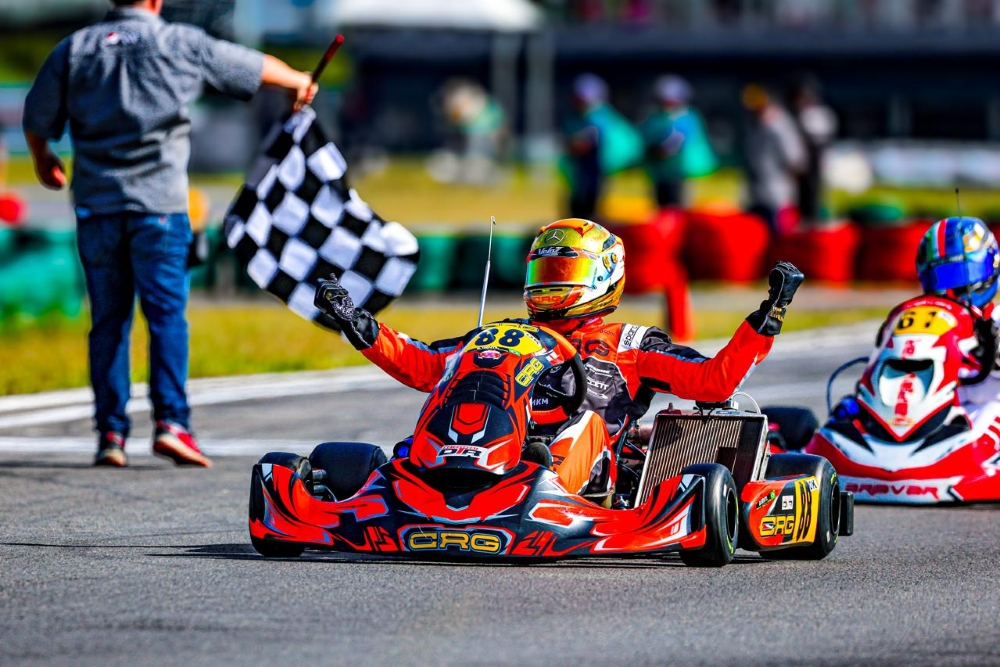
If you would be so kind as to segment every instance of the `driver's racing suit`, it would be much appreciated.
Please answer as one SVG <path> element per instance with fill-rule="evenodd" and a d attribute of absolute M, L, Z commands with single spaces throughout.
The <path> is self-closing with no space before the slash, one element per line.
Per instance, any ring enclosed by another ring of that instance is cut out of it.
<path fill-rule="evenodd" d="M 585 365 L 588 386 L 584 405 L 569 421 L 546 434 L 555 436 L 550 446 L 555 471 L 568 491 L 606 498 L 613 491 L 616 477 L 613 455 L 615 438 L 625 433 L 631 423 L 648 409 L 653 391 L 668 392 L 681 398 L 709 402 L 725 401 L 772 348 L 773 336 L 761 334 L 744 321 L 728 344 L 713 358 L 707 358 L 692 349 L 672 342 L 665 332 L 653 327 L 605 322 L 601 317 L 584 320 L 537 321 L 530 324 L 548 327 L 564 335 L 580 353 Z M 369 317 L 368 325 L 359 327 L 362 335 L 351 340 L 364 356 L 406 386 L 430 392 L 444 374 L 448 357 L 461 349 L 462 337 L 424 344 L 375 321 L 364 311 L 358 308 L 356 317 Z M 547 407 L 548 398 L 535 393 L 535 407 Z M 573 383 L 568 372 L 563 379 L 544 378 L 539 381 Z"/>

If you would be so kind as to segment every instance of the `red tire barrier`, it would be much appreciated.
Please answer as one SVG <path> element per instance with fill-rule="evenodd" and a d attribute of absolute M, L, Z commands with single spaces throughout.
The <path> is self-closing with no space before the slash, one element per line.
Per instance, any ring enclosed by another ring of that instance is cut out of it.
<path fill-rule="evenodd" d="M 16 195 L 9 192 L 5 194 L 0 194 L 0 221 L 15 225 L 21 224 L 26 217 L 27 211 L 27 207 L 23 200 Z"/>
<path fill-rule="evenodd" d="M 770 251 L 768 265 L 778 261 L 787 261 L 792 263 L 806 275 L 808 281 L 823 281 L 837 283 L 844 283 L 852 280 L 855 275 L 855 266 L 861 239 L 861 233 L 857 226 L 851 223 L 843 223 L 834 227 L 799 230 L 786 233 L 775 238 Z"/>
<path fill-rule="evenodd" d="M 622 240 L 625 250 L 627 267 L 625 289 L 627 293 L 638 294 L 659 291 L 675 278 L 666 268 L 666 264 L 678 262 L 683 242 L 685 222 L 683 211 L 675 209 L 665 209 L 643 224 L 607 224 L 608 229 Z"/>
<path fill-rule="evenodd" d="M 688 285 L 687 273 L 681 260 L 686 224 L 684 212 L 678 209 L 663 209 L 645 224 L 612 224 L 607 227 L 622 239 L 626 254 L 626 272 L 625 291 L 632 294 L 663 291 L 667 313 L 667 330 L 674 339 L 681 341 L 691 341 L 694 336 L 694 325 Z"/>
<path fill-rule="evenodd" d="M 924 234 L 934 221 L 927 220 L 915 220 L 901 226 L 864 228 L 861 233 L 861 248 L 858 266 L 858 278 L 867 281 L 901 281 L 914 282 L 916 278 L 915 260 L 918 247 Z"/>
<path fill-rule="evenodd" d="M 770 233 L 765 223 L 757 216 L 745 213 L 719 213 L 692 211 L 689 215 L 684 256 L 690 275 L 694 279 L 718 280 L 732 282 L 748 282 L 762 278 L 765 274 L 765 259 L 770 239 Z"/>

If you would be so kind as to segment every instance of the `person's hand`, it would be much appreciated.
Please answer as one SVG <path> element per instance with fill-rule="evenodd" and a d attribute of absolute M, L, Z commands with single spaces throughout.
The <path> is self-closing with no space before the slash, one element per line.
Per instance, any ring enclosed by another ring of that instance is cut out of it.
<path fill-rule="evenodd" d="M 292 91 L 295 97 L 293 108 L 296 111 L 300 110 L 304 105 L 311 104 L 315 97 L 318 91 L 318 84 L 313 81 L 311 74 L 305 72 L 301 72 L 302 80 L 296 88 Z"/>
<path fill-rule="evenodd" d="M 341 285 L 335 274 L 331 274 L 328 279 L 321 280 L 317 289 L 314 300 L 314 305 L 335 320 L 342 329 L 353 326 L 355 315 L 355 305 L 347 290 Z"/>
<path fill-rule="evenodd" d="M 378 337 L 380 331 L 378 322 L 364 308 L 357 308 L 348 292 L 341 284 L 335 275 L 331 274 L 330 278 L 319 282 L 313 304 L 323 313 L 330 318 L 354 347 L 359 350 L 364 350 L 372 346 Z"/>
<path fill-rule="evenodd" d="M 35 166 L 36 174 L 39 180 L 46 188 L 54 190 L 60 190 L 64 188 L 67 181 L 63 164 L 56 154 L 49 149 L 42 153 L 35 162 Z"/>
<path fill-rule="evenodd" d="M 769 336 L 777 335 L 781 330 L 786 310 L 804 277 L 803 273 L 790 263 L 786 262 L 778 262 L 772 269 L 769 275 L 769 285 L 768 298 L 763 301 L 758 310 L 748 316 L 745 320 L 759 333 Z"/>

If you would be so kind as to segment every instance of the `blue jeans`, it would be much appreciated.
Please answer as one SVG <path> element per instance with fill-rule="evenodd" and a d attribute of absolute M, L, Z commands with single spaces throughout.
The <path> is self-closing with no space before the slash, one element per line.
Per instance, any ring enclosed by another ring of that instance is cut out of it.
<path fill-rule="evenodd" d="M 187 261 L 192 232 L 187 214 L 156 215 L 125 212 L 120 214 L 78 216 L 78 247 L 85 274 L 91 309 L 92 327 L 89 336 L 90 376 L 95 395 L 95 421 L 98 432 L 115 431 L 128 435 L 130 424 L 126 409 L 130 393 L 129 342 L 136 292 L 149 327 L 150 396 L 154 420 L 168 420 L 189 428 L 190 411 L 185 391 L 188 368 L 188 328 L 185 312 L 189 289 Z"/>

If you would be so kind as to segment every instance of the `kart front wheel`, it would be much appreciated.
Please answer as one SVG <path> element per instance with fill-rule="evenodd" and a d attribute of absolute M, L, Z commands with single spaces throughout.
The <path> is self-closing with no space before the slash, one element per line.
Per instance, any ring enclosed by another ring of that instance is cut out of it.
<path fill-rule="evenodd" d="M 840 529 L 841 505 L 841 492 L 836 471 L 828 460 L 820 456 L 796 453 L 775 455 L 769 459 L 765 477 L 769 479 L 794 475 L 814 476 L 819 481 L 819 506 L 815 541 L 810 545 L 760 552 L 764 558 L 774 560 L 820 560 L 826 557 L 836 546 Z"/>
<path fill-rule="evenodd" d="M 265 454 L 257 463 L 282 466 L 291 469 L 296 476 L 300 477 L 311 492 L 312 482 L 312 468 L 307 458 L 291 453 L 276 452 Z M 297 543 L 255 537 L 251 534 L 251 544 L 258 553 L 264 557 L 281 558 L 292 558 L 300 556 L 304 550 L 305 546 Z M 263 520 L 265 507 L 263 486 L 259 475 L 256 471 L 252 474 L 249 504 L 249 515 L 251 519 Z"/>
<path fill-rule="evenodd" d="M 374 470 L 387 462 L 387 457 L 381 448 L 371 444 L 356 442 L 327 442 L 317 446 L 309 456 L 312 468 L 325 471 L 325 484 L 336 500 L 345 500 L 358 492 L 369 478 Z"/>
<path fill-rule="evenodd" d="M 733 560 L 738 537 L 739 519 L 739 503 L 733 478 L 729 470 L 720 464 L 697 464 L 683 468 L 682 473 L 702 476 L 705 481 L 704 504 L 704 516 L 706 532 L 706 544 L 698 550 L 681 551 L 680 556 L 685 565 L 697 567 L 723 567 Z"/>

